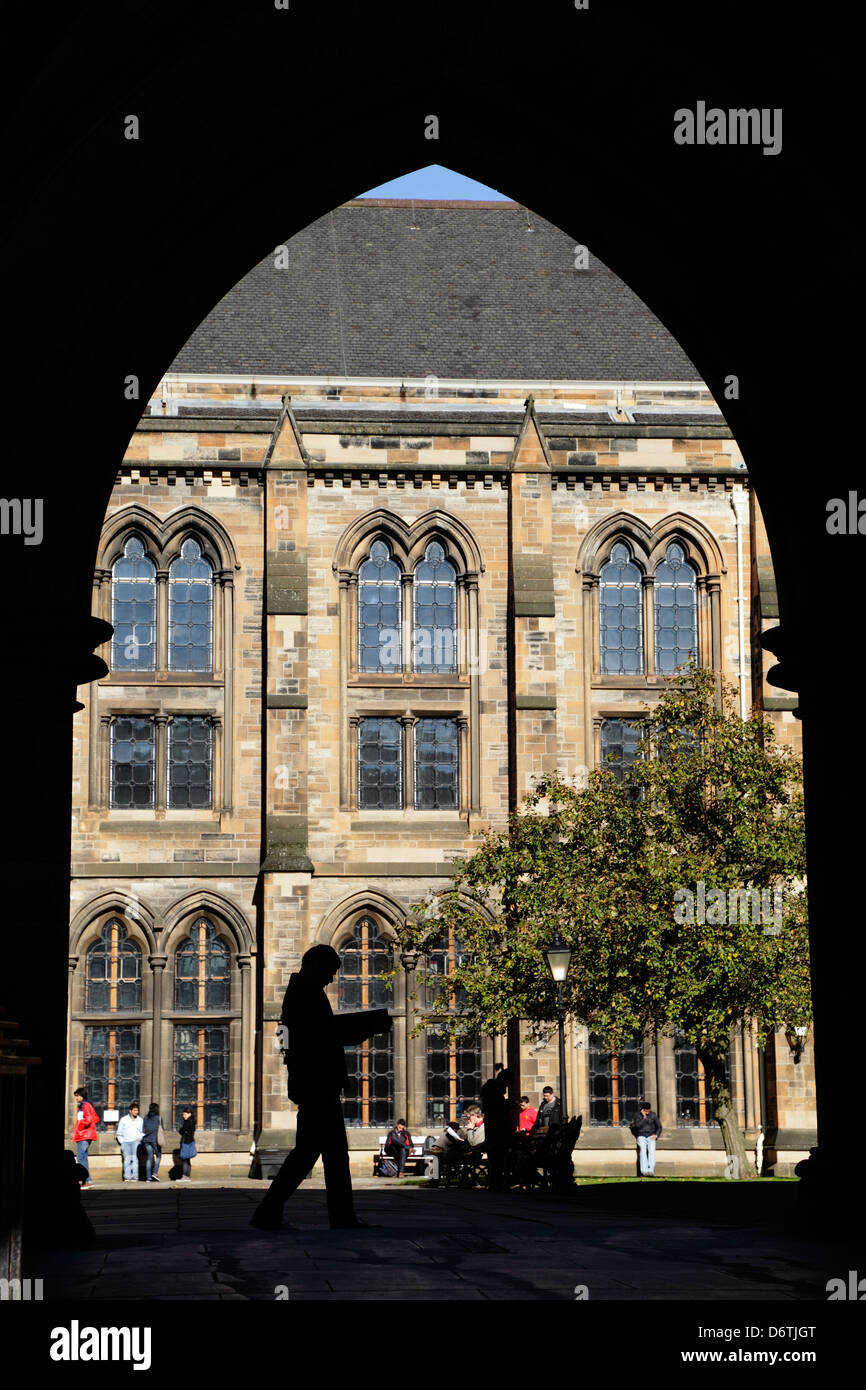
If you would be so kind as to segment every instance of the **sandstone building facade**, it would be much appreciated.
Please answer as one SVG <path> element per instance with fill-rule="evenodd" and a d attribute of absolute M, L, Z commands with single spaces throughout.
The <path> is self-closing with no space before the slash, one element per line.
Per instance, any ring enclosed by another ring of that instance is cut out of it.
<path fill-rule="evenodd" d="M 451 858 L 470 854 L 486 827 L 500 828 L 539 774 L 556 769 L 579 778 L 610 756 L 628 761 L 638 719 L 690 651 L 769 713 L 780 739 L 798 747 L 796 700 L 772 693 L 759 636 L 778 616 L 767 540 L 742 454 L 696 369 L 647 309 L 599 262 L 582 271 L 564 234 L 514 204 L 408 204 L 361 200 L 334 210 L 254 269 L 202 323 L 148 403 L 117 475 L 96 560 L 93 613 L 114 624 L 109 675 L 91 687 L 76 725 L 70 971 L 69 1095 L 84 1077 L 99 1109 L 157 1100 L 170 1130 L 188 1101 L 198 1110 L 200 1163 L 248 1171 L 251 1155 L 290 1146 L 294 1121 L 275 1033 L 284 987 L 308 945 L 326 941 L 344 956 L 334 1007 L 389 1006 L 394 1032 L 351 1051 L 346 1116 L 359 1169 L 399 1113 L 414 1133 L 435 1132 L 506 1056 L 532 1100 L 559 1077 L 556 1037 L 443 1040 L 434 1018 L 418 1040 L 407 1035 L 425 1004 L 412 973 L 398 968 L 392 995 L 376 977 L 393 959 L 394 930 L 414 904 L 448 884 Z M 567 1049 L 570 1108 L 585 1115 L 577 1171 L 629 1173 L 635 1160 L 627 1122 L 646 1095 L 665 1124 L 658 1171 L 721 1172 L 724 1156 L 694 1052 L 670 1040 L 610 1055 L 584 1028 L 570 1029 Z M 760 1055 L 749 1031 L 731 1037 L 730 1068 L 737 1109 L 750 1141 L 763 1129 L 766 1171 L 787 1172 L 815 1141 L 810 1041 L 798 1058 L 782 1034 Z M 429 961 L 445 968 L 459 941 L 433 941 Z M 95 1147 L 92 1163 L 117 1161 L 110 1134 Z"/>

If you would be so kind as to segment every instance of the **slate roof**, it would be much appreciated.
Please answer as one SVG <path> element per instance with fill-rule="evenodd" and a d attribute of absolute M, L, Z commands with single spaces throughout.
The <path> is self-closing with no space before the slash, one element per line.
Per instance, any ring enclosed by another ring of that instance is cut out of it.
<path fill-rule="evenodd" d="M 316 221 L 288 241 L 289 269 L 275 269 L 273 253 L 242 279 L 205 319 L 173 362 L 170 371 L 218 374 L 378 377 L 499 378 L 509 380 L 640 380 L 699 381 L 697 369 L 646 305 L 589 250 L 589 269 L 574 269 L 574 239 L 519 205 L 422 202 L 408 203 L 355 199 Z"/>

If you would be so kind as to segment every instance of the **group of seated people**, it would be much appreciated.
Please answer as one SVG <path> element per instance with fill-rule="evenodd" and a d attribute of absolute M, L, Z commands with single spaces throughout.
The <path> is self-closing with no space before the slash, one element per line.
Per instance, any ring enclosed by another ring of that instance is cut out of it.
<path fill-rule="evenodd" d="M 522 1096 L 518 1106 L 504 1098 L 510 1076 L 503 1070 L 482 1088 L 482 1105 L 474 1103 L 467 1106 L 458 1120 L 449 1121 L 428 1150 L 433 1160 L 431 1176 L 437 1181 L 442 1166 L 467 1161 L 477 1167 L 482 1157 L 487 1156 L 492 1180 L 495 1186 L 508 1149 L 516 1145 L 530 1149 L 530 1141 L 545 1137 L 551 1127 L 561 1124 L 561 1106 L 551 1087 L 545 1087 L 538 1111 L 531 1105 L 528 1096 Z M 412 1139 L 407 1130 L 405 1120 L 399 1119 L 388 1135 L 383 1152 L 397 1165 L 398 1175 L 402 1175 L 412 1148 Z"/>

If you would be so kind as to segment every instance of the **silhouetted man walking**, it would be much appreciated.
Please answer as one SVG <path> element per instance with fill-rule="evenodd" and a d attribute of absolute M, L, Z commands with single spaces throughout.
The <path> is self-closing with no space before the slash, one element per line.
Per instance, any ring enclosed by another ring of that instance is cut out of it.
<path fill-rule="evenodd" d="M 302 959 L 300 972 L 291 975 L 282 1008 L 282 1021 L 288 1030 L 288 1098 L 298 1105 L 296 1145 L 286 1158 L 250 1222 L 257 1229 L 274 1229 L 281 1226 L 283 1206 L 322 1155 L 331 1228 L 349 1228 L 363 1225 L 354 1212 L 347 1139 L 339 1095 L 348 1079 L 343 1048 L 389 1030 L 393 1023 L 386 1009 L 335 1016 L 324 990 L 339 970 L 340 958 L 332 947 L 319 945 L 308 950 Z"/>

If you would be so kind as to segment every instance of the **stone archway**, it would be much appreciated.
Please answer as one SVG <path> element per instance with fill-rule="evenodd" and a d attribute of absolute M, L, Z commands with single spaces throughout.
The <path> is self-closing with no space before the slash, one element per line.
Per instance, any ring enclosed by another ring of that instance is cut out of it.
<path fill-rule="evenodd" d="M 92 647 L 105 635 L 89 621 L 91 571 L 111 480 L 148 392 L 204 313 L 272 246 L 344 199 L 431 159 L 425 113 L 439 113 L 437 160 L 500 188 L 594 248 L 657 312 L 702 371 L 746 455 L 767 522 L 779 590 L 781 683 L 799 691 L 804 727 L 821 1138 L 830 1165 L 843 1163 L 848 1137 L 843 1074 L 828 1061 L 828 1038 L 843 1055 L 857 1055 L 855 936 L 838 936 L 856 908 L 856 888 L 847 880 L 859 826 L 840 812 L 837 781 L 839 696 L 828 702 L 825 673 L 851 647 L 859 582 L 855 539 L 827 535 L 824 499 L 856 489 L 852 459 L 828 435 L 801 428 L 804 406 L 791 392 L 829 333 L 804 333 L 793 289 L 803 275 L 790 234 L 799 217 L 803 170 L 790 160 L 763 160 L 757 150 L 721 164 L 675 146 L 669 132 L 689 55 L 648 10 L 624 47 L 613 15 L 598 11 L 584 38 L 569 7 L 545 21 L 545 51 L 581 57 L 580 93 L 539 64 L 527 74 L 524 51 L 507 25 L 466 30 L 457 8 L 438 11 L 436 28 L 414 43 L 403 7 L 393 6 L 393 22 L 372 30 L 363 10 L 348 11 L 328 37 L 327 102 L 316 97 L 313 128 L 308 95 L 296 85 L 298 54 L 319 47 L 326 16 L 292 11 L 291 42 L 273 29 L 286 15 L 211 11 L 207 35 L 191 32 L 196 17 L 171 12 L 171 41 L 156 53 L 140 44 L 135 15 L 121 16 L 107 38 L 104 73 L 80 83 L 89 36 L 73 17 L 10 124 L 10 205 L 2 263 L 13 293 L 7 334 L 19 361 L 6 438 L 15 490 L 44 498 L 44 539 L 40 547 L 3 535 L 6 650 L 12 667 L 3 688 L 5 729 L 10 731 L 4 875 L 8 916 L 4 1001 L 43 1062 L 32 1080 L 28 1143 L 35 1214 L 63 1144 L 56 1099 L 63 1094 L 71 707 L 75 687 L 102 673 Z M 751 16 L 748 37 L 733 22 L 701 57 L 706 83 L 720 82 L 775 45 L 774 17 Z M 35 894 L 57 959 L 36 976 L 27 931 Z M 849 261 L 839 246 L 830 266 L 809 269 L 812 300 L 844 301 L 834 284 Z M 360 54 L 382 73 L 412 71 L 411 82 L 356 83 Z M 141 109 L 140 139 L 123 139 L 126 91 Z M 814 199 L 832 207 L 830 171 L 808 170 Z M 734 236 L 721 208 L 749 207 L 750 222 Z M 611 100 L 607 65 L 594 59 L 617 50 L 617 99 Z M 286 154 L 302 130 L 308 156 L 298 168 Z M 822 582 L 831 575 L 842 602 L 826 602 Z M 234 100 L 210 108 L 210 93 L 230 91 Z M 739 396 L 725 399 L 725 381 L 734 375 Z M 183 82 L 177 82 L 176 55 L 184 53 Z"/>

